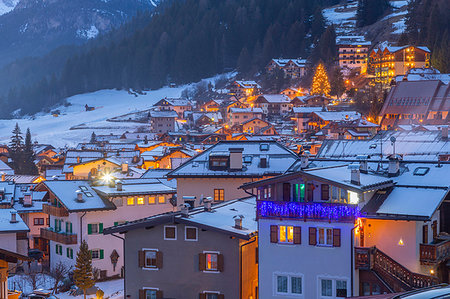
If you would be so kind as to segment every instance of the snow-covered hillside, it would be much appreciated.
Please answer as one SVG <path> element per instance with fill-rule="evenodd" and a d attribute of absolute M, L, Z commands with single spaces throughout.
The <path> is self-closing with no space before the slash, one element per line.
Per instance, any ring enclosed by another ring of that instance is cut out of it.
<path fill-rule="evenodd" d="M 17 4 L 18 4 L 19 0 L 0 0 L 0 15 L 2 15 L 7 13 L 13 10 Z"/>

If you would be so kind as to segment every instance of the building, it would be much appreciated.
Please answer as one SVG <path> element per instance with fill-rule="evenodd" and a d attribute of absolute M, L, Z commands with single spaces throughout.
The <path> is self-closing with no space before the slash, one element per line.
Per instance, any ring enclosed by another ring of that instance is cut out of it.
<path fill-rule="evenodd" d="M 0 249 L 0 298 L 9 299 L 19 299 L 21 295 L 21 291 L 8 290 L 8 279 L 10 272 L 9 270 L 13 264 L 17 265 L 21 261 L 23 262 L 32 260 L 26 255 L 19 254 L 14 251 L 3 249 L 3 245 Z"/>
<path fill-rule="evenodd" d="M 361 74 L 365 74 L 367 70 L 369 51 L 371 45 L 371 41 L 365 41 L 364 36 L 338 36 L 336 39 L 336 45 L 338 49 L 339 59 L 339 65 L 341 69 L 345 68 L 352 69 L 357 69 Z"/>
<path fill-rule="evenodd" d="M 253 108 L 230 108 L 228 113 L 229 121 L 230 126 L 233 126 L 240 125 L 245 122 L 251 119 L 256 118 L 263 119 L 263 109 L 259 108 L 255 108 L 251 107 Z"/>
<path fill-rule="evenodd" d="M 60 262 L 70 266 L 75 266 L 76 254 L 83 239 L 87 242 L 92 254 L 92 265 L 99 270 L 99 279 L 123 276 L 123 262 L 124 254 L 121 240 L 110 235 L 106 236 L 102 234 L 104 228 L 139 219 L 151 215 L 158 214 L 174 210 L 171 199 L 175 193 L 175 189 L 160 182 L 156 179 L 144 179 L 142 180 L 127 180 L 117 182 L 114 186 L 97 186 L 93 187 L 86 181 L 71 180 L 67 181 L 45 181 L 36 186 L 36 191 L 45 191 L 47 202 L 42 206 L 43 212 L 49 215 L 50 221 L 50 227 L 41 228 L 40 233 L 42 238 L 49 240 L 50 248 L 50 267 L 52 268 Z"/>
<path fill-rule="evenodd" d="M 257 98 L 254 102 L 254 106 L 261 108 L 266 115 L 271 116 L 278 116 L 285 115 L 290 112 L 292 108 L 291 99 L 287 96 L 283 94 L 265 94 L 257 97 Z"/>
<path fill-rule="evenodd" d="M 291 88 L 286 88 L 279 93 L 287 96 L 291 99 L 293 99 L 296 97 L 300 97 L 305 95 L 306 93 L 306 91 L 301 88 L 297 88 L 289 87 Z"/>
<path fill-rule="evenodd" d="M 28 255 L 28 243 L 27 234 L 30 230 L 23 220 L 18 214 L 16 210 L 11 208 L 2 208 L 0 211 L 0 239 L 1 249 L 3 249 L 14 252 L 24 255 Z"/>
<path fill-rule="evenodd" d="M 396 84 L 397 83 L 403 81 L 407 81 L 436 80 L 442 81 L 444 84 L 448 85 L 450 82 L 450 75 L 449 73 L 445 74 L 440 73 L 440 71 L 435 68 L 431 67 L 427 68 L 424 67 L 420 68 L 412 68 L 404 75 L 399 75 L 395 77 Z"/>
<path fill-rule="evenodd" d="M 250 96 L 256 95 L 260 93 L 261 86 L 254 81 L 245 81 L 239 80 L 241 81 L 234 81 L 231 86 L 230 89 L 230 94 L 235 96 L 238 99 L 244 98 Z"/>
<path fill-rule="evenodd" d="M 258 118 L 253 118 L 246 121 L 241 124 L 241 130 L 239 131 L 246 133 L 254 134 L 258 133 L 261 129 L 271 126 L 272 125 L 268 122 Z"/>
<path fill-rule="evenodd" d="M 361 119 L 361 114 L 355 111 L 315 111 L 311 113 L 311 118 L 308 123 L 308 129 L 316 131 L 320 130 L 331 123 L 336 122 L 352 122 Z"/>
<path fill-rule="evenodd" d="M 407 45 L 403 46 L 382 46 L 371 50 L 369 58 L 369 71 L 375 75 L 375 82 L 387 85 L 390 84 L 392 79 L 399 75 L 404 75 L 412 68 L 430 67 L 430 51 L 427 47 L 421 46 L 414 46 Z"/>
<path fill-rule="evenodd" d="M 272 59 L 266 67 L 266 71 L 269 73 L 273 73 L 277 69 L 281 69 L 284 73 L 286 78 L 297 79 L 303 77 L 306 73 L 307 63 L 307 59 Z"/>
<path fill-rule="evenodd" d="M 241 187 L 257 197 L 260 298 L 284 298 L 288 296 L 303 296 L 307 298 L 343 298 L 361 295 L 372 295 L 405 291 L 449 281 L 447 261 L 450 257 L 450 241 L 447 237 L 450 226 L 449 183 L 442 175 L 450 169 L 448 164 L 440 166 L 436 163 L 402 162 L 395 157 L 383 161 L 381 167 L 377 168 L 378 162 L 369 162 L 366 157 L 359 157 L 358 162 L 315 159 L 309 161 L 304 155 L 285 175 L 245 184 Z M 280 257 L 274 262 L 274 256 Z"/>
<path fill-rule="evenodd" d="M 258 279 L 257 228 L 255 218 L 255 198 L 247 198 L 218 204 L 211 207 L 211 202 L 205 202 L 205 206 L 189 211 L 164 214 L 146 218 L 115 227 L 105 229 L 104 234 L 123 233 L 124 239 L 126 269 L 125 284 L 126 296 L 133 298 L 212 298 L 216 299 L 233 298 L 257 298 L 258 288 Z"/>
<path fill-rule="evenodd" d="M 297 132 L 306 132 L 308 129 L 308 124 L 312 116 L 313 111 L 314 112 L 319 112 L 323 110 L 323 108 L 321 107 L 293 107 L 292 110 L 292 115 L 291 119 L 295 120 L 296 124 Z"/>
<path fill-rule="evenodd" d="M 175 131 L 175 121 L 177 117 L 178 119 L 178 114 L 174 111 L 151 111 L 150 114 L 150 118 L 151 130 L 156 133 L 161 134 L 167 133 L 168 132 Z"/>
<path fill-rule="evenodd" d="M 246 182 L 257 180 L 284 173 L 296 159 L 297 155 L 293 152 L 277 142 L 271 141 L 221 141 L 188 161 L 176 169 L 168 173 L 167 177 L 171 179 L 177 179 L 177 196 L 178 204 L 183 203 L 188 203 L 194 206 L 198 206 L 204 198 L 210 197 L 216 202 L 226 201 L 247 196 L 243 190 L 238 189 L 239 186 Z"/>
<path fill-rule="evenodd" d="M 153 105 L 155 107 L 160 111 L 174 111 L 178 114 L 178 118 L 184 118 L 184 115 L 185 111 L 191 111 L 193 106 L 191 102 L 189 100 L 182 98 L 169 98 L 165 97 L 167 98 L 162 99 Z"/>
<path fill-rule="evenodd" d="M 383 130 L 391 128 L 393 129 L 400 125 L 450 125 L 450 85 L 446 84 L 439 80 L 423 80 L 419 81 L 402 81 L 393 86 L 390 91 L 379 114 L 379 121 Z"/>

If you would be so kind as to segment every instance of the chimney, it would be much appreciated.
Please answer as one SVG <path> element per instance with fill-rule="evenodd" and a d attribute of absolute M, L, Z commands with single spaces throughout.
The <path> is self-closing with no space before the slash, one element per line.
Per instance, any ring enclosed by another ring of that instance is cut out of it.
<path fill-rule="evenodd" d="M 301 160 L 301 169 L 303 169 L 307 168 L 307 167 L 309 163 L 309 151 L 305 151 L 301 156 L 300 158 Z"/>
<path fill-rule="evenodd" d="M 83 195 L 82 191 L 81 190 L 77 190 L 77 201 L 80 202 L 84 202 Z"/>
<path fill-rule="evenodd" d="M 234 218 L 234 222 L 235 222 L 234 228 L 238 229 L 242 229 L 242 219 L 245 217 L 242 215 L 237 215 L 232 218 Z"/>
<path fill-rule="evenodd" d="M 128 163 L 122 163 L 121 165 L 122 173 L 127 173 L 129 171 L 128 167 Z"/>
<path fill-rule="evenodd" d="M 243 160 L 242 153 L 244 149 L 242 148 L 229 148 L 230 156 L 230 170 L 242 170 L 243 164 Z"/>
<path fill-rule="evenodd" d="M 448 134 L 449 126 L 447 125 L 443 125 L 441 128 L 442 139 L 448 139 Z"/>
<path fill-rule="evenodd" d="M 13 210 L 9 213 L 11 213 L 11 218 L 10 223 L 16 223 L 18 222 L 17 217 L 17 211 Z"/>
<path fill-rule="evenodd" d="M 351 183 L 355 185 L 360 185 L 360 166 L 361 165 L 353 163 L 355 164 L 351 164 L 348 166 L 348 170 L 349 168 L 351 172 Z"/>
<path fill-rule="evenodd" d="M 389 160 L 388 171 L 388 175 L 389 177 L 393 177 L 398 176 L 400 167 L 400 162 L 398 158 L 396 157 L 391 157 Z"/>
<path fill-rule="evenodd" d="M 360 166 L 360 172 L 363 173 L 367 174 L 368 172 L 368 156 L 366 155 L 357 155 L 357 160 L 359 160 Z"/>
<path fill-rule="evenodd" d="M 77 164 L 79 164 L 81 160 L 79 155 L 78 157 L 77 155 L 76 160 L 77 158 Z"/>
<path fill-rule="evenodd" d="M 117 191 L 122 191 L 123 189 L 123 187 L 122 189 L 123 185 L 122 181 L 118 180 L 116 182 L 116 187 Z"/>
<path fill-rule="evenodd" d="M 203 202 L 204 204 L 204 211 L 209 212 L 213 211 L 212 210 L 212 200 L 209 198 L 204 198 Z"/>
<path fill-rule="evenodd" d="M 1 181 L 5 181 L 6 179 L 6 174 L 2 172 L 1 177 Z"/>
<path fill-rule="evenodd" d="M 24 194 L 24 198 L 23 205 L 24 207 L 27 206 L 29 207 L 32 206 L 32 197 L 31 193 L 28 192 Z"/>
<path fill-rule="evenodd" d="M 186 203 L 183 203 L 181 206 L 181 214 L 182 216 L 187 218 L 188 216 L 189 218 L 189 209 L 190 205 Z"/>

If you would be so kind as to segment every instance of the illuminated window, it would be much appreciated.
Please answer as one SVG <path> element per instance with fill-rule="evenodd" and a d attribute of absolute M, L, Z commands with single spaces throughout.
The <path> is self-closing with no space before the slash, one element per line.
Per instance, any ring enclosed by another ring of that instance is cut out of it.
<path fill-rule="evenodd" d="M 140 205 L 144 205 L 144 198 L 142 197 L 138 197 L 137 200 L 137 204 Z"/>
<path fill-rule="evenodd" d="M 348 198 L 350 199 L 347 201 L 351 204 L 358 204 L 359 200 L 358 195 L 356 192 L 348 191 Z"/>
<path fill-rule="evenodd" d="M 149 197 L 149 204 L 155 204 L 156 202 L 156 198 L 154 197 Z"/>
<path fill-rule="evenodd" d="M 293 243 L 293 230 L 294 230 L 293 226 L 279 226 L 279 242 L 282 243 Z"/>
<path fill-rule="evenodd" d="M 216 253 L 206 253 L 206 270 L 209 271 L 217 271 L 218 269 L 218 254 Z"/>
<path fill-rule="evenodd" d="M 134 205 L 134 197 L 129 197 L 127 200 L 127 205 Z"/>
<path fill-rule="evenodd" d="M 318 228 L 318 245 L 327 246 L 333 246 L 333 229 L 331 228 Z"/>
<path fill-rule="evenodd" d="M 224 189 L 214 189 L 214 201 L 224 201 Z"/>
<path fill-rule="evenodd" d="M 163 196 L 159 196 L 158 199 L 158 203 L 163 204 L 166 202 L 165 197 Z"/>

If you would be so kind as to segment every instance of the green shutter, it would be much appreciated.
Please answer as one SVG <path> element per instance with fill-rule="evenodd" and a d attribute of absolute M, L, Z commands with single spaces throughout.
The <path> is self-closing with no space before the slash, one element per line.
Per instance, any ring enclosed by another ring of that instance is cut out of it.
<path fill-rule="evenodd" d="M 66 233 L 69 233 L 69 222 L 67 222 L 65 223 L 66 229 L 66 231 L 65 229 Z"/>
<path fill-rule="evenodd" d="M 104 250 L 102 249 L 100 249 L 100 259 L 103 259 L 104 257 Z"/>
<path fill-rule="evenodd" d="M 92 234 L 92 225 L 90 224 L 88 224 L 88 235 Z"/>
<path fill-rule="evenodd" d="M 118 226 L 118 222 L 114 222 L 114 226 Z"/>
<path fill-rule="evenodd" d="M 72 223 L 70 221 L 69 225 L 70 224 L 69 230 L 70 228 L 70 234 L 72 234 Z"/>
<path fill-rule="evenodd" d="M 58 244 L 55 245 L 56 253 L 57 255 L 59 251 L 58 247 Z"/>
<path fill-rule="evenodd" d="M 70 249 L 70 258 L 73 259 L 73 249 Z"/>
<path fill-rule="evenodd" d="M 56 219 L 54 219 L 54 229 L 56 233 L 58 231 L 57 226 L 58 228 L 58 220 Z"/>
<path fill-rule="evenodd" d="M 103 223 L 99 223 L 99 234 L 103 233 Z"/>
<path fill-rule="evenodd" d="M 92 260 L 92 250 L 89 250 L 89 253 Z"/>
<path fill-rule="evenodd" d="M 66 250 L 67 257 L 70 258 L 70 251 L 68 247 Z"/>

